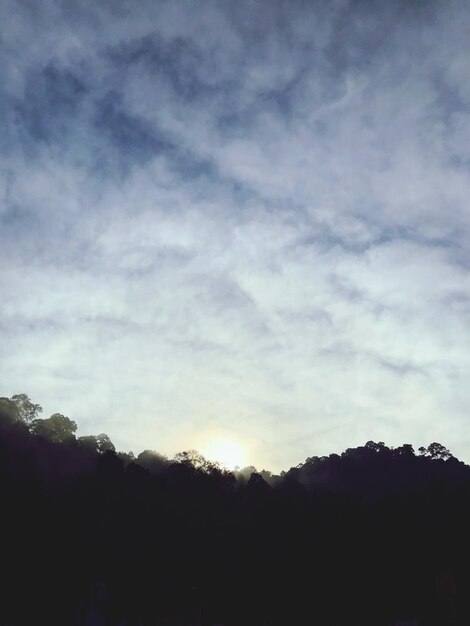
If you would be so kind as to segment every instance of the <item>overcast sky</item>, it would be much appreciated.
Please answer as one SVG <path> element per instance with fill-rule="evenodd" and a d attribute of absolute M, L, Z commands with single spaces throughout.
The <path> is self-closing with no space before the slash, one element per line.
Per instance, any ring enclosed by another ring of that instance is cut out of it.
<path fill-rule="evenodd" d="M 249 462 L 278 472 L 313 456 L 338 452 L 371 439 L 392 445 L 442 443 L 470 463 L 470 5 L 465 1 L 225 1 L 3 0 L 1 8 L 0 111 L 0 396 L 24 392 L 43 405 L 45 417 L 58 410 L 79 422 L 79 434 L 106 432 L 121 450 L 152 448 L 168 454 L 195 446 L 206 433 L 216 431 L 249 447 Z"/>

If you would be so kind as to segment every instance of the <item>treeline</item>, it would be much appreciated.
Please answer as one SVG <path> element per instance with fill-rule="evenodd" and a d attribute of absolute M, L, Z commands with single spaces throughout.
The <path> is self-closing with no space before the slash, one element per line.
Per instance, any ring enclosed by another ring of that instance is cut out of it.
<path fill-rule="evenodd" d="M 268 626 L 303 624 L 387 626 L 407 620 L 420 626 L 470 623 L 470 540 L 470 469 L 438 442 L 416 451 L 408 444 L 395 448 L 369 441 L 363 446 L 323 457 L 314 457 L 278 475 L 248 467 L 232 473 L 194 451 L 184 451 L 172 459 L 149 449 L 137 455 L 117 451 L 108 435 L 76 437 L 77 423 L 60 413 L 41 420 L 41 407 L 23 393 L 9 398 L 0 398 L 0 490 L 2 501 L 2 567 L 5 574 L 0 604 L 0 623 L 13 625 L 46 624 L 172 625 L 209 624 Z"/>

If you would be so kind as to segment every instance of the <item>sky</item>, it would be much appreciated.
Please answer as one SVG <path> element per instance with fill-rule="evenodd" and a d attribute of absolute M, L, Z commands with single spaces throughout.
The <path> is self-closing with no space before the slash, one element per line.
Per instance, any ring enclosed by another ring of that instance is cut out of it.
<path fill-rule="evenodd" d="M 44 417 L 59 411 L 78 421 L 80 435 L 106 432 L 121 451 L 150 449 L 171 455 L 218 437 L 244 448 L 247 463 L 275 471 L 373 440 L 392 445 L 442 443 L 470 463 L 470 8 L 466 1 L 247 1 L 2 0 L 0 14 L 0 396 L 24 392 L 44 406 Z"/>

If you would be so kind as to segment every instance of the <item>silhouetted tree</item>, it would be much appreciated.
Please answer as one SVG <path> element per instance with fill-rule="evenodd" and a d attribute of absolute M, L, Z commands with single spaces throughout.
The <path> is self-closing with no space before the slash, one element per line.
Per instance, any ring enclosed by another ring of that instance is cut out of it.
<path fill-rule="evenodd" d="M 3 419 L 11 422 L 20 421 L 19 413 L 18 412 L 18 408 L 15 403 L 11 399 L 4 397 L 0 397 L 0 415 Z"/>
<path fill-rule="evenodd" d="M 157 452 L 153 450 L 145 450 L 139 454 L 135 460 L 137 464 L 146 469 L 153 474 L 158 475 L 164 472 L 167 468 L 170 462 L 166 456 Z"/>
<path fill-rule="evenodd" d="M 77 423 L 60 413 L 56 413 L 45 419 L 36 419 L 31 424 L 31 432 L 36 435 L 41 436 L 48 439 L 54 443 L 63 443 L 71 440 L 75 438 L 74 434 L 77 429 Z"/>
<path fill-rule="evenodd" d="M 0 397 L 0 409 L 5 415 L 9 416 L 12 421 L 21 421 L 27 424 L 29 424 L 37 418 L 38 414 L 42 411 L 42 407 L 38 404 L 34 404 L 26 394 L 16 394 L 9 399 L 5 397 Z"/>
<path fill-rule="evenodd" d="M 116 451 L 107 434 L 75 437 L 76 423 L 59 413 L 45 420 L 24 418 L 16 401 L 3 397 L 0 401 L 0 489 L 2 509 L 2 568 L 5 573 L 0 606 L 0 625 L 25 626 L 36 622 L 56 626 L 96 623 L 150 626 L 223 623 L 227 626 L 281 626 L 298 623 L 319 623 L 331 626 L 390 626 L 400 618 L 415 617 L 420 626 L 462 625 L 470 623 L 470 575 L 467 568 L 470 557 L 470 467 L 455 459 L 443 444 L 433 443 L 416 456 L 410 443 L 394 448 L 371 441 L 338 455 L 314 456 L 277 476 L 250 466 L 231 474 L 193 450 L 181 452 L 173 460 L 148 449 L 137 456 Z"/>
<path fill-rule="evenodd" d="M 102 433 L 96 436 L 98 450 L 101 454 L 108 451 L 115 452 L 115 447 L 108 435 L 104 433 Z"/>
<path fill-rule="evenodd" d="M 175 455 L 175 461 L 180 464 L 193 467 L 195 469 L 206 473 L 210 473 L 220 470 L 220 464 L 214 461 L 207 460 L 202 454 L 195 450 L 181 451 Z"/>
<path fill-rule="evenodd" d="M 98 452 L 98 444 L 96 436 L 90 435 L 83 436 L 77 437 L 77 441 L 80 446 L 85 449 L 92 452 Z"/>
<path fill-rule="evenodd" d="M 395 456 L 400 456 L 406 458 L 413 458 L 415 455 L 413 446 L 410 444 L 403 444 L 402 446 L 395 448 L 393 452 Z"/>
<path fill-rule="evenodd" d="M 126 452 L 120 451 L 116 453 L 118 457 L 123 463 L 126 467 L 130 464 L 135 462 L 136 458 L 133 452 L 132 451 Z"/>
<path fill-rule="evenodd" d="M 115 447 L 107 434 L 103 433 L 96 436 L 92 435 L 81 436 L 77 440 L 79 445 L 91 451 L 95 451 L 101 453 L 108 451 L 115 452 Z"/>
<path fill-rule="evenodd" d="M 421 455 L 430 457 L 432 459 L 449 460 L 452 456 L 449 450 L 442 445 L 436 442 L 430 444 L 427 448 L 422 447 L 418 448 Z"/>

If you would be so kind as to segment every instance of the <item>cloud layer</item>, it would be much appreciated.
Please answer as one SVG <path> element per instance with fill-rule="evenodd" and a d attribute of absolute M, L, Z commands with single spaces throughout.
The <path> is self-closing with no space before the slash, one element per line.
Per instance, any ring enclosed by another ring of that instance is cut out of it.
<path fill-rule="evenodd" d="M 254 464 L 280 470 L 316 454 L 324 454 L 375 439 L 394 444 L 440 441 L 468 462 L 470 307 L 470 95 L 469 70 L 470 12 L 465 2 L 136 2 L 5 2 L 1 7 L 3 28 L 0 113 L 4 123 L 0 143 L 0 376 L 3 396 L 24 391 L 51 412 L 61 410 L 79 421 L 82 433 L 106 431 L 122 449 L 152 447 L 168 454 L 189 446 L 205 432 L 221 431 L 247 443 Z"/>

